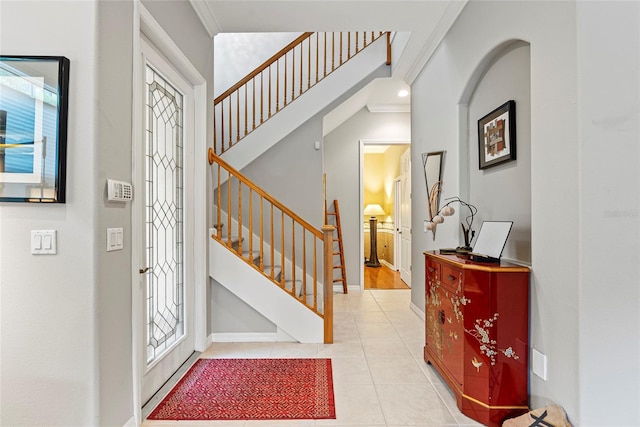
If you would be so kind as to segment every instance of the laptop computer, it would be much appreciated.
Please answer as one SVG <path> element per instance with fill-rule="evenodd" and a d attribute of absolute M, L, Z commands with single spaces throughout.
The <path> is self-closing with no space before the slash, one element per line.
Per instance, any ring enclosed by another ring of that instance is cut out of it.
<path fill-rule="evenodd" d="M 513 224 L 513 221 L 484 221 L 482 225 L 471 253 L 469 253 L 469 259 L 478 262 L 499 263 L 504 248 L 511 229 Z"/>

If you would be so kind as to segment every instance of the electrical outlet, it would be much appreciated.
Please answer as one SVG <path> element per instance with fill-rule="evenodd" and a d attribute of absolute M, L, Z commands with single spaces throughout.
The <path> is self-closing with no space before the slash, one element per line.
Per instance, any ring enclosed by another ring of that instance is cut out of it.
<path fill-rule="evenodd" d="M 547 356 L 538 351 L 534 348 L 532 352 L 532 369 L 533 373 L 542 379 L 546 381 L 547 379 Z"/>

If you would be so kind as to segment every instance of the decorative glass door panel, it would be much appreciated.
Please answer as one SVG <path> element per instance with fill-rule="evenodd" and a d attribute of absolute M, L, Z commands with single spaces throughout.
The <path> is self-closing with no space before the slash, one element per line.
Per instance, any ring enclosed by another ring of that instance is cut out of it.
<path fill-rule="evenodd" d="M 185 335 L 184 273 L 184 230 L 183 143 L 183 95 L 151 67 L 146 67 L 146 146 L 145 151 L 146 173 L 145 215 L 146 237 L 146 262 L 148 267 L 146 301 L 146 335 L 147 345 L 146 360 L 148 366 L 154 362 Z"/>

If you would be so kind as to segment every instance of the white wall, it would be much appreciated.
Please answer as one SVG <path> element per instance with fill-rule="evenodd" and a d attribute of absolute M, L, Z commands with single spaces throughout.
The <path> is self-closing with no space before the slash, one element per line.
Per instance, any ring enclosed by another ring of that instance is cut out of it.
<path fill-rule="evenodd" d="M 66 204 L 0 203 L 1 344 L 0 389 L 1 425 L 24 426 L 51 425 L 87 426 L 96 424 L 99 401 L 98 384 L 98 352 L 96 304 L 97 291 L 95 279 L 97 273 L 95 233 L 96 225 L 95 193 L 102 190 L 94 176 L 95 159 L 96 42 L 97 2 L 37 2 L 3 1 L 0 5 L 0 49 L 3 55 L 60 55 L 70 58 L 70 72 Z M 57 255 L 35 255 L 30 254 L 30 230 L 57 229 Z"/>
<path fill-rule="evenodd" d="M 412 156 L 415 165 L 421 152 L 447 149 L 444 183 L 449 194 L 464 188 L 470 173 L 466 165 L 475 165 L 466 148 L 471 129 L 466 125 L 477 118 L 471 117 L 465 101 L 506 43 L 518 39 L 530 43 L 531 129 L 531 259 L 530 345 L 548 356 L 548 380 L 530 375 L 531 408 L 554 402 L 564 406 L 574 426 L 640 425 L 638 412 L 640 367 L 638 353 L 639 304 L 638 291 L 638 134 L 638 4 L 605 2 L 470 2 L 436 52 L 412 86 Z M 435 243 L 425 234 L 413 232 L 414 266 L 423 261 L 420 251 L 459 244 L 459 234 L 440 226 Z M 424 306 L 423 270 L 413 268 L 412 300 L 416 306 Z M 413 186 L 413 223 L 426 218 L 419 201 L 427 199 L 424 186 Z M 413 168 L 414 183 L 422 179 L 422 170 Z M 614 212 L 626 212 L 628 216 L 615 216 Z"/>
<path fill-rule="evenodd" d="M 359 149 L 361 140 L 410 140 L 411 128 L 410 113 L 370 113 L 367 109 L 362 109 L 347 121 L 324 137 L 324 157 L 325 171 L 327 175 L 327 200 L 331 201 L 335 199 L 339 200 L 346 273 L 349 286 L 360 286 L 360 273 L 363 266 L 363 255 L 360 248 L 360 237 L 363 219 L 360 203 L 360 154 Z"/>
<path fill-rule="evenodd" d="M 636 2 L 577 2 L 578 65 L 579 125 L 577 129 L 580 141 L 580 149 L 577 157 L 581 169 L 579 190 L 580 228 L 579 252 L 581 256 L 579 268 L 580 287 L 577 297 L 580 309 L 579 350 L 579 400 L 581 425 L 620 426 L 640 425 L 640 286 L 640 110 L 640 4 Z"/>

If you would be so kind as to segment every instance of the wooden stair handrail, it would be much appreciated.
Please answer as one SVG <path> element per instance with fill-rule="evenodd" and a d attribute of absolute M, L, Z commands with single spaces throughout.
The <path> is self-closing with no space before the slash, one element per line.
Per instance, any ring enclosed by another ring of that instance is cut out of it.
<path fill-rule="evenodd" d="M 215 154 L 212 148 L 208 148 L 208 154 L 209 164 L 211 165 L 215 162 L 220 164 L 225 169 L 231 173 L 238 180 L 249 187 L 253 191 L 267 200 L 275 207 L 276 207 L 302 225 L 306 229 L 317 237 L 322 239 L 322 232 L 302 218 L 300 217 L 276 199 L 247 178 L 219 156 Z"/>

